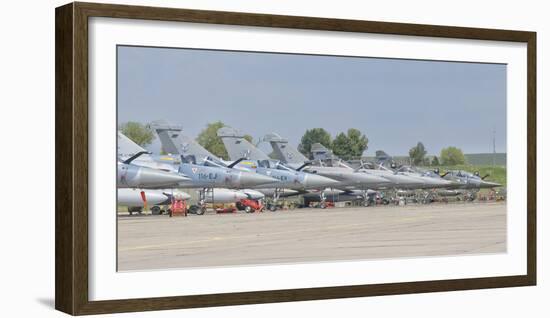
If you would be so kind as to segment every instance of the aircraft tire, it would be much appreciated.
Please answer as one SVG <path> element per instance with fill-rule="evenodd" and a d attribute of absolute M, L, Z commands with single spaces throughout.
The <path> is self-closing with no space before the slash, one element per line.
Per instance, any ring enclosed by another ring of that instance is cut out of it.
<path fill-rule="evenodd" d="M 140 214 L 142 213 L 143 208 L 139 207 L 129 207 L 131 206 L 127 207 L 127 209 L 130 215 L 131 215 L 135 212 L 136 212 Z"/>
<path fill-rule="evenodd" d="M 151 213 L 154 215 L 160 215 L 161 213 L 161 208 L 158 206 L 153 206 L 151 209 Z"/>
<path fill-rule="evenodd" d="M 252 208 L 250 206 L 246 206 L 244 209 L 244 210 L 246 213 L 250 213 L 254 212 Z"/>
<path fill-rule="evenodd" d="M 206 207 L 199 207 L 199 209 L 197 209 L 196 214 L 199 215 L 204 215 L 206 211 Z"/>

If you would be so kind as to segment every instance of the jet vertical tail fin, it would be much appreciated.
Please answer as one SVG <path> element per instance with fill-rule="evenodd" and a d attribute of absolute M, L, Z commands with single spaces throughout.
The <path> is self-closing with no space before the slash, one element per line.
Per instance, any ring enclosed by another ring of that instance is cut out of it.
<path fill-rule="evenodd" d="M 149 124 L 149 127 L 154 130 L 157 134 L 161 142 L 162 148 L 165 152 L 173 154 L 180 154 L 180 150 L 178 146 L 178 138 L 182 131 L 182 127 L 178 125 L 172 125 L 165 121 L 156 121 Z"/>
<path fill-rule="evenodd" d="M 197 158 L 203 158 L 210 157 L 219 160 L 219 158 L 211 153 L 191 138 L 183 134 L 181 125 L 172 125 L 167 122 L 162 120 L 163 121 L 155 121 L 149 125 L 158 135 L 164 151 L 169 153 L 182 155 L 185 156 L 193 155 Z"/>
<path fill-rule="evenodd" d="M 117 139 L 118 137 L 117 144 L 117 157 L 123 160 L 127 160 L 139 154 L 140 154 L 142 160 L 153 160 L 149 153 L 142 147 L 137 144 L 129 138 L 119 131 L 118 130 Z"/>
<path fill-rule="evenodd" d="M 336 159 L 338 158 L 333 154 L 333 152 L 320 143 L 313 143 L 311 147 L 311 151 L 314 160 L 315 160 Z"/>
<path fill-rule="evenodd" d="M 384 163 L 392 161 L 392 156 L 388 155 L 388 154 L 381 150 L 377 150 L 375 154 L 376 161 L 379 163 L 384 164 Z"/>
<path fill-rule="evenodd" d="M 257 148 L 247 140 L 244 138 L 244 134 L 236 129 L 229 127 L 222 127 L 217 131 L 217 135 L 221 138 L 223 142 L 231 160 L 236 160 L 240 158 L 245 158 L 251 160 L 270 160 L 269 156 Z"/>
<path fill-rule="evenodd" d="M 264 136 L 263 141 L 270 143 L 273 149 L 274 153 L 278 160 L 280 160 L 285 163 L 297 164 L 301 164 L 310 160 L 296 149 L 289 145 L 287 140 L 275 133 L 271 133 Z"/>

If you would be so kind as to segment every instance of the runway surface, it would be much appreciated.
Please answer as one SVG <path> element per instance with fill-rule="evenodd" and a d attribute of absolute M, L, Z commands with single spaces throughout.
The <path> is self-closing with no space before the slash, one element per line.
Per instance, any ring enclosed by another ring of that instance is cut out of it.
<path fill-rule="evenodd" d="M 146 216 L 118 216 L 118 271 L 153 269 L 291 263 L 344 260 L 495 253 L 506 253 L 506 203 L 471 203 L 422 205 L 319 209 L 306 209 L 248 214 L 241 212 L 233 214 L 209 214 L 201 216 L 192 215 L 188 217 Z"/>

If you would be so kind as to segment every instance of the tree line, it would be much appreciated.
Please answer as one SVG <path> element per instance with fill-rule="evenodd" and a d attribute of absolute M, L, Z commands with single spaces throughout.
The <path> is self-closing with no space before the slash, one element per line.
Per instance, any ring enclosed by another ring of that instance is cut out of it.
<path fill-rule="evenodd" d="M 306 131 L 302 137 L 297 149 L 303 154 L 310 159 L 313 159 L 311 148 L 313 144 L 317 143 L 321 144 L 333 152 L 333 154 L 345 160 L 361 157 L 368 147 L 368 138 L 357 129 L 353 128 L 348 129 L 346 133 L 342 132 L 338 133 L 334 139 L 332 137 L 329 132 L 322 128 L 313 128 Z"/>
<path fill-rule="evenodd" d="M 434 166 L 447 165 L 456 165 L 465 164 L 465 157 L 461 149 L 453 146 L 446 147 L 441 150 L 439 158 L 435 156 L 430 160 L 426 157 L 427 151 L 425 147 L 422 142 L 418 142 L 416 146 L 412 147 L 409 151 L 409 158 L 411 159 L 411 163 L 417 166 L 423 166 L 430 165 Z"/>
<path fill-rule="evenodd" d="M 313 159 L 311 150 L 312 144 L 319 143 L 332 151 L 337 156 L 345 160 L 361 157 L 368 148 L 368 140 L 367 136 L 357 129 L 353 128 L 348 129 L 347 132 L 340 132 L 333 139 L 329 132 L 322 128 L 314 128 L 306 130 L 302 137 L 298 146 L 298 150 L 308 158 Z M 453 146 L 447 147 L 441 150 L 439 158 L 435 155 L 431 161 L 426 158 L 427 150 L 421 141 L 409 150 L 409 158 L 414 165 L 431 165 L 435 166 L 444 165 L 456 165 L 465 163 L 465 157 L 461 149 Z M 229 159 L 228 154 L 222 141 L 217 135 L 217 131 L 226 125 L 220 121 L 216 121 L 207 125 L 199 134 L 196 139 L 198 143 L 213 154 L 224 159 Z M 119 125 L 119 130 L 135 142 L 141 146 L 146 146 L 153 142 L 155 135 L 149 126 L 138 122 L 130 121 Z M 244 138 L 253 144 L 253 137 L 246 134 Z"/>

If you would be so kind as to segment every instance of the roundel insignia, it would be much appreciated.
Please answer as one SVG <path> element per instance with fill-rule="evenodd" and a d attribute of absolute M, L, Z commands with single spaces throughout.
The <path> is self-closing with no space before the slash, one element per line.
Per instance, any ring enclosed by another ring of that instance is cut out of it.
<path fill-rule="evenodd" d="M 198 168 L 194 167 L 190 170 L 192 170 L 193 174 L 196 174 L 198 170 Z"/>

